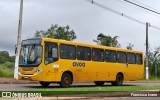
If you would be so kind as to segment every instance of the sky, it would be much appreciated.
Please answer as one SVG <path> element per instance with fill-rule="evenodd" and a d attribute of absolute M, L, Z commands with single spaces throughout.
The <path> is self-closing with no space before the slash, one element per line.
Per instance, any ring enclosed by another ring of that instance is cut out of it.
<path fill-rule="evenodd" d="M 37 30 L 46 30 L 53 24 L 57 24 L 60 26 L 64 26 L 69 25 L 75 32 L 78 38 L 74 41 L 85 43 L 96 44 L 92 39 L 96 39 L 97 35 L 100 33 L 114 37 L 115 36 L 119 36 L 118 40 L 122 48 L 126 48 L 126 47 L 130 42 L 134 45 L 133 49 L 138 50 L 145 52 L 145 48 L 146 26 L 133 21 L 109 11 L 101 8 L 83 0 L 24 0 L 22 30 L 22 40 L 32 38 Z M 20 4 L 20 0 L 0 0 L 0 51 L 9 51 L 10 55 L 14 55 L 15 49 L 15 45 L 17 42 L 18 26 L 19 14 Z M 128 3 L 123 0 L 93 0 L 105 6 L 127 15 L 134 18 L 139 20 L 145 23 L 148 22 L 152 25 L 160 27 L 160 15 L 153 13 Z M 150 27 L 149 28 L 149 45 L 151 50 L 153 50 L 160 45 L 160 30 Z M 136 3 L 139 2 L 153 8 L 158 12 L 160 12 L 160 0 L 129 0 Z"/>

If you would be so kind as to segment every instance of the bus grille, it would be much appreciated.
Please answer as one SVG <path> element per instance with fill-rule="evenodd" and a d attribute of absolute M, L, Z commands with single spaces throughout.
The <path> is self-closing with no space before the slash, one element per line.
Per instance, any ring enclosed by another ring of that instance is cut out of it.
<path fill-rule="evenodd" d="M 34 68 L 35 67 L 22 67 L 23 71 L 32 71 Z"/>

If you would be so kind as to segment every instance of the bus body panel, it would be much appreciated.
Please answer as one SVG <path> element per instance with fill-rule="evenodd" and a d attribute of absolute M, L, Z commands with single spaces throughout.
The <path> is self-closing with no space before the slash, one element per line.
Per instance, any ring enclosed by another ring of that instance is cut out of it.
<path fill-rule="evenodd" d="M 143 57 L 143 53 L 138 51 L 128 50 L 119 48 L 115 48 L 102 46 L 93 45 L 80 43 L 67 41 L 61 40 L 51 39 L 43 38 L 41 43 L 42 47 L 42 63 L 37 67 L 33 67 L 33 69 L 29 71 L 27 71 L 27 68 L 29 69 L 29 67 L 23 68 L 24 67 L 19 67 L 19 73 L 20 71 L 19 78 L 20 79 L 27 79 L 27 74 L 29 80 L 43 81 L 46 82 L 60 82 L 61 80 L 61 78 L 64 72 L 68 71 L 72 73 L 73 75 L 73 81 L 77 82 L 81 82 L 100 81 L 107 81 L 109 82 L 114 81 L 116 80 L 116 76 L 118 73 L 122 73 L 125 81 L 143 79 L 144 77 L 144 60 L 143 63 L 140 65 L 136 64 L 120 63 L 115 62 L 115 63 L 110 62 L 106 62 L 104 58 L 104 60 L 103 62 L 95 61 L 89 61 L 81 60 L 73 59 L 75 60 L 67 59 L 61 59 L 60 56 L 60 44 L 65 44 L 78 46 L 82 46 L 92 48 L 97 48 L 105 50 L 112 50 L 125 52 L 127 53 L 128 52 L 141 54 Z M 59 57 L 57 61 L 47 64 L 45 64 L 45 56 L 44 58 L 45 52 L 45 42 L 50 42 L 57 43 L 58 45 L 58 57 Z M 35 71 L 40 68 L 42 69 L 42 72 L 41 72 L 36 75 L 34 75 Z"/>

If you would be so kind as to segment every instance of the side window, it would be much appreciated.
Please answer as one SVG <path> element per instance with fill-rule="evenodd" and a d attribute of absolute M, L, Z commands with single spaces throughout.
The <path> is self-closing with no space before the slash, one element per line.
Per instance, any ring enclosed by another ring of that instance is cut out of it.
<path fill-rule="evenodd" d="M 142 61 L 142 54 L 136 54 L 136 58 L 137 64 L 143 64 Z"/>
<path fill-rule="evenodd" d="M 50 63 L 58 60 L 58 45 L 55 43 L 46 42 L 45 45 L 45 64 L 49 64 Z"/>
<path fill-rule="evenodd" d="M 110 50 L 106 50 L 105 53 L 106 62 L 116 62 L 116 51 Z"/>
<path fill-rule="evenodd" d="M 71 45 L 61 44 L 60 47 L 60 57 L 63 59 L 76 59 L 76 50 L 75 46 Z"/>
<path fill-rule="evenodd" d="M 127 62 L 130 64 L 135 64 L 136 62 L 136 55 L 133 53 L 127 53 Z"/>
<path fill-rule="evenodd" d="M 92 60 L 95 61 L 104 61 L 104 50 L 102 49 L 97 49 L 93 48 L 92 51 Z"/>
<path fill-rule="evenodd" d="M 126 53 L 124 52 L 117 52 L 117 62 L 120 63 L 126 63 L 127 62 L 126 59 L 127 61 Z"/>
<path fill-rule="evenodd" d="M 87 47 L 85 47 L 77 46 L 77 59 L 80 60 L 91 60 L 91 49 Z"/>

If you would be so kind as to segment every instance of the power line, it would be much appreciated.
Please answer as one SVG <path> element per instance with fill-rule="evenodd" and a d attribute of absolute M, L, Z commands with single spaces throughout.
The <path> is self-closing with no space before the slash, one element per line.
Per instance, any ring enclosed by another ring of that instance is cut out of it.
<path fill-rule="evenodd" d="M 99 7 L 112 12 L 121 16 L 126 17 L 126 18 L 136 22 L 140 24 L 146 25 L 144 24 L 147 24 L 141 21 L 131 17 L 125 14 L 112 9 L 103 5 L 96 2 L 92 0 L 84 0 L 91 3 Z"/>
<path fill-rule="evenodd" d="M 131 0 L 142 5 L 152 9 L 157 11 L 160 12 L 160 10 L 154 8 L 150 6 L 143 3 L 136 0 Z"/>
<path fill-rule="evenodd" d="M 160 28 L 156 26 L 150 25 L 149 24 L 150 27 L 160 30 Z"/>
<path fill-rule="evenodd" d="M 93 4 L 105 10 L 107 10 L 114 13 L 124 17 L 128 19 L 143 25 L 146 25 L 146 23 L 144 22 L 129 16 L 125 14 L 112 9 L 113 8 L 110 8 L 98 3 L 93 0 L 85 0 L 85 1 Z M 160 28 L 156 26 L 149 24 L 149 26 L 158 30 L 160 30 Z"/>
<path fill-rule="evenodd" d="M 134 5 L 144 9 L 150 11 L 159 15 L 160 15 L 160 13 L 154 10 L 148 8 L 140 5 L 132 2 L 128 0 L 124 0 L 124 1 Z"/>
<path fill-rule="evenodd" d="M 153 10 L 160 12 L 160 10 L 158 10 L 152 7 L 142 3 L 136 0 L 131 0 L 137 3 L 138 4 L 140 4 L 147 7 L 151 9 L 155 9 Z M 150 12 L 152 11 L 144 10 L 149 13 L 150 13 L 150 14 L 155 16 L 159 18 L 160 18 L 160 15 L 156 13 Z M 117 0 L 123 2 L 124 4 L 124 0 Z"/>
<path fill-rule="evenodd" d="M 137 3 L 138 4 L 140 4 L 146 7 L 147 8 L 153 9 L 154 10 L 158 12 L 160 12 L 160 10 L 158 10 L 152 7 L 142 3 L 136 0 L 131 0 Z M 147 10 L 145 11 L 153 15 L 158 17 L 159 19 L 160 17 L 160 15 L 156 13 L 154 13 L 150 11 Z M 124 4 L 124 0 L 117 0 L 123 2 Z"/>

